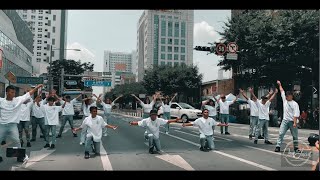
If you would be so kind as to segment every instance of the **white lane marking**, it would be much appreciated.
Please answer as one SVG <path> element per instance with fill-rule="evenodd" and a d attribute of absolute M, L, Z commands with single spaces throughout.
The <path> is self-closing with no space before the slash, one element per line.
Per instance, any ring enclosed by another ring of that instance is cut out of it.
<path fill-rule="evenodd" d="M 170 127 L 170 129 L 176 129 L 180 130 L 182 128 L 176 127 Z"/>
<path fill-rule="evenodd" d="M 113 170 L 112 166 L 106 151 L 104 147 L 103 148 L 103 144 L 104 143 L 100 142 L 100 155 L 103 167 L 104 172 L 105 171 L 109 171 L 107 170 L 111 171 Z"/>
<path fill-rule="evenodd" d="M 226 153 L 224 153 L 220 151 L 214 150 L 215 151 L 211 151 L 217 153 L 230 158 L 243 162 L 256 167 L 266 170 L 275 170 L 275 169 L 265 166 L 259 164 L 254 162 L 243 159 L 232 155 L 230 155 Z M 195 143 L 190 141 L 173 135 L 169 134 L 166 134 L 169 136 L 180 140 L 185 142 L 189 143 L 198 147 L 201 145 L 197 143 Z M 162 133 L 161 131 L 160 133 Z"/>
<path fill-rule="evenodd" d="M 36 163 L 42 159 L 48 156 L 54 152 L 55 150 L 56 149 L 50 150 L 49 150 L 46 148 L 42 148 L 41 150 L 37 151 L 31 151 L 30 153 L 30 157 L 28 161 L 25 166 L 26 167 L 28 167 L 34 164 L 35 163 Z"/>
<path fill-rule="evenodd" d="M 156 157 L 172 164 L 186 170 L 196 170 L 192 168 L 190 164 L 185 161 L 180 155 L 175 155 L 163 154 L 165 155 L 160 155 L 156 156 Z"/>
<path fill-rule="evenodd" d="M 189 135 L 196 137 L 198 137 L 199 139 L 199 134 L 197 135 L 185 132 L 177 130 L 174 131 L 178 132 Z M 215 138 L 220 138 L 215 136 L 214 135 L 213 139 L 214 137 L 214 141 L 219 141 L 221 140 L 216 140 Z M 229 139 L 228 139 L 228 141 L 233 141 Z"/>
<path fill-rule="evenodd" d="M 282 153 L 278 152 L 276 152 L 264 149 L 251 146 L 243 145 L 244 146 L 248 148 L 254 149 L 266 152 L 273 154 L 280 155 L 281 157 Z M 316 161 L 308 160 L 307 163 L 313 165 L 317 163 Z"/>

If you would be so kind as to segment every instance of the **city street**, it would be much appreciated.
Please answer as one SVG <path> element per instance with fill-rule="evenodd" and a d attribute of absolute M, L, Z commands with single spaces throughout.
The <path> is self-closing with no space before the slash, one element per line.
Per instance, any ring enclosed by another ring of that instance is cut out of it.
<path fill-rule="evenodd" d="M 196 127 L 189 127 L 183 128 L 181 123 L 170 124 L 170 134 L 164 134 L 164 128 L 160 128 L 160 138 L 162 150 L 162 154 L 148 154 L 148 145 L 144 140 L 144 129 L 137 126 L 129 126 L 129 121 L 142 119 L 128 115 L 113 114 L 109 124 L 120 126 L 116 130 L 108 129 L 108 137 L 102 137 L 101 156 L 97 156 L 91 155 L 91 159 L 84 159 L 84 146 L 79 146 L 80 132 L 78 132 L 78 137 L 74 138 L 71 133 L 69 124 L 66 126 L 61 138 L 57 139 L 56 149 L 48 150 L 42 147 L 45 145 L 44 140 L 37 137 L 37 141 L 32 143 L 32 147 L 26 149 L 30 160 L 25 164 L 16 162 L 16 158 L 8 158 L 4 157 L 4 161 L 0 165 L 0 170 L 18 171 L 31 170 L 104 170 L 168 170 L 255 170 L 265 170 L 269 171 L 280 170 L 311 170 L 311 166 L 312 162 L 310 158 L 303 167 L 295 167 L 288 165 L 284 165 L 281 161 L 282 153 L 278 153 L 274 152 L 275 145 L 266 145 L 263 140 L 259 140 L 258 144 L 254 144 L 248 137 L 248 125 L 240 124 L 230 124 L 229 129 L 230 135 L 221 135 L 218 126 L 215 130 L 215 151 L 203 152 L 199 150 L 199 134 Z M 270 127 L 269 132 L 270 142 L 275 143 L 280 129 L 275 127 Z M 317 131 L 299 129 L 299 139 L 306 142 L 310 133 L 316 133 Z M 292 141 L 292 136 L 288 130 L 285 140 L 286 143 Z M 319 153 L 314 150 L 311 156 L 313 160 L 319 158 Z M 75 127 L 79 127 L 82 120 L 75 120 Z M 99 115 L 103 112 L 99 110 Z M 284 144 L 281 149 L 285 148 Z"/>

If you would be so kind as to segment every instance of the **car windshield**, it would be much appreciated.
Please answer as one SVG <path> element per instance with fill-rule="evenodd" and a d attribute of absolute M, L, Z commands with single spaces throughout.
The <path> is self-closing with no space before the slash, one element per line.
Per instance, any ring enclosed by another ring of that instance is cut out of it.
<path fill-rule="evenodd" d="M 188 104 L 184 103 L 177 103 L 184 109 L 195 109 L 195 108 Z"/>

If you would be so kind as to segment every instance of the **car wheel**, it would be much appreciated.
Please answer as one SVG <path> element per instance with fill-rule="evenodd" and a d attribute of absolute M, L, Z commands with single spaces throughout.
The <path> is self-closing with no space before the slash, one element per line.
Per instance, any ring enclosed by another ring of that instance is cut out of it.
<path fill-rule="evenodd" d="M 182 115 L 181 118 L 183 122 L 188 123 L 188 116 L 186 115 Z"/>

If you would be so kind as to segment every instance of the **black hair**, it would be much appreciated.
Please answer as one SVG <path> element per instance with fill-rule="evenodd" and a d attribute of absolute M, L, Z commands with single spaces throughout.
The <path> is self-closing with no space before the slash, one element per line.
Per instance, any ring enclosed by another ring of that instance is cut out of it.
<path fill-rule="evenodd" d="M 211 99 L 209 99 L 209 102 L 208 100 L 207 105 L 210 105 L 210 102 L 213 102 L 213 106 L 215 106 L 215 102 Z"/>
<path fill-rule="evenodd" d="M 68 95 L 67 94 L 66 99 L 70 99 L 72 98 Z"/>
<path fill-rule="evenodd" d="M 15 87 L 12 85 L 10 85 L 6 87 L 6 92 L 8 92 L 10 90 L 15 90 Z"/>
<path fill-rule="evenodd" d="M 94 109 L 97 110 L 97 107 L 96 106 L 92 106 L 90 107 L 90 111 L 91 113 Z"/>
<path fill-rule="evenodd" d="M 291 91 L 286 91 L 285 95 L 286 93 L 286 96 L 292 95 L 290 96 L 293 96 L 293 92 Z"/>
<path fill-rule="evenodd" d="M 208 111 L 209 113 L 209 110 L 205 108 L 202 110 L 202 114 L 205 112 L 203 111 Z"/>
<path fill-rule="evenodd" d="M 144 101 L 145 105 L 147 102 L 146 102 L 148 98 L 150 104 L 150 102 L 151 102 L 149 98 L 147 96 Z"/>
<path fill-rule="evenodd" d="M 157 114 L 157 110 L 154 110 L 154 109 L 150 111 L 150 115 L 155 114 Z"/>
<path fill-rule="evenodd" d="M 49 102 L 50 101 L 54 102 L 55 100 L 55 98 L 51 96 L 52 97 L 48 97 L 47 101 Z"/>

